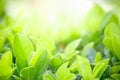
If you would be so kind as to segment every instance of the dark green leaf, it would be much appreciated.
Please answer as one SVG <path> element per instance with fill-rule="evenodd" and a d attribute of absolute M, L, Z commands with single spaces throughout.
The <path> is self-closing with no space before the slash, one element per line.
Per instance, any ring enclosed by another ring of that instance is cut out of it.
<path fill-rule="evenodd" d="M 117 74 L 112 74 L 111 77 L 115 80 L 120 80 L 120 74 L 116 73 Z"/>

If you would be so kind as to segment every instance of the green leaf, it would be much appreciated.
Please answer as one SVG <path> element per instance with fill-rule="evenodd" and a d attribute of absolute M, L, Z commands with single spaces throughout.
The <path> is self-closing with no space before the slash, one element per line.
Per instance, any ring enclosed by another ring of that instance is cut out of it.
<path fill-rule="evenodd" d="M 118 25 L 119 25 L 119 20 L 117 16 L 111 12 L 108 12 L 102 20 L 100 26 L 102 30 L 108 23 L 109 23 L 113 22 Z"/>
<path fill-rule="evenodd" d="M 43 75 L 43 79 L 46 80 L 56 80 L 54 74 L 52 72 L 48 71 Z"/>
<path fill-rule="evenodd" d="M 43 75 L 38 75 L 40 76 L 36 79 L 39 80 L 43 80 Z"/>
<path fill-rule="evenodd" d="M 95 4 L 92 8 L 87 14 L 87 15 L 85 19 L 85 26 L 87 26 L 88 31 L 92 33 L 96 32 L 97 29 L 98 31 L 100 23 L 105 13 L 104 12 L 102 8 L 97 4 Z"/>
<path fill-rule="evenodd" d="M 35 71 L 33 67 L 26 67 L 22 69 L 20 73 L 20 76 L 25 80 L 35 80 L 34 77 Z"/>
<path fill-rule="evenodd" d="M 11 76 L 13 72 L 12 67 L 11 69 L 12 63 L 12 53 L 9 51 L 4 54 L 3 55 L 0 61 L 0 80 L 8 80 Z"/>
<path fill-rule="evenodd" d="M 77 68 L 77 69 L 79 73 L 83 78 L 85 80 L 89 80 L 91 77 L 92 72 L 89 61 L 85 58 L 80 56 L 77 56 L 76 64 Z M 86 73 L 87 71 L 87 75 Z"/>
<path fill-rule="evenodd" d="M 93 48 L 94 44 L 94 42 L 93 42 L 86 44 L 83 49 L 82 48 L 81 55 L 84 57 L 86 57 L 87 51 L 88 49 Z"/>
<path fill-rule="evenodd" d="M 75 75 L 71 73 L 70 72 L 70 71 L 67 67 L 68 63 L 65 63 L 57 70 L 56 75 L 56 80 L 71 80 L 75 79 Z"/>
<path fill-rule="evenodd" d="M 105 59 L 101 61 L 96 64 L 93 70 L 92 77 L 92 79 L 98 78 L 99 80 L 100 78 L 106 69 L 109 61 L 108 59 Z"/>
<path fill-rule="evenodd" d="M 11 51 L 9 51 L 4 54 L 3 55 L 1 59 L 0 64 L 8 66 L 12 66 L 12 55 Z"/>
<path fill-rule="evenodd" d="M 103 41 L 104 44 L 109 50 L 113 51 L 113 48 L 111 44 L 111 37 L 105 37 Z"/>
<path fill-rule="evenodd" d="M 80 56 L 77 56 L 76 60 L 75 61 L 70 67 L 70 71 L 78 71 L 79 72 L 79 76 L 80 74 L 84 80 L 88 80 L 91 79 L 92 72 L 89 61 L 85 58 Z M 86 73 L 87 71 L 87 75 Z"/>
<path fill-rule="evenodd" d="M 52 39 L 46 36 L 42 37 L 41 37 L 37 45 L 37 49 L 44 48 L 45 48 L 49 51 L 52 51 L 56 49 L 55 43 L 54 43 Z"/>
<path fill-rule="evenodd" d="M 18 70 L 20 71 L 22 68 L 27 67 L 29 61 L 34 51 L 32 44 L 29 39 L 25 36 L 21 34 L 16 34 L 14 40 L 14 51 L 17 63 Z"/>
<path fill-rule="evenodd" d="M 115 80 L 120 80 L 120 74 L 116 73 L 117 74 L 112 74 L 111 77 Z"/>
<path fill-rule="evenodd" d="M 108 24 L 108 25 L 105 30 L 105 36 L 104 41 L 103 41 L 106 47 L 112 51 L 114 56 L 117 56 L 118 59 L 120 59 L 119 51 L 120 53 L 119 49 L 120 43 L 119 44 L 120 36 L 120 30 L 119 32 L 120 28 L 119 25 L 118 27 L 115 23 L 112 23 Z"/>
<path fill-rule="evenodd" d="M 14 35 L 12 33 L 8 33 L 10 34 L 7 34 L 7 38 L 13 48 L 14 40 Z"/>
<path fill-rule="evenodd" d="M 15 75 L 13 75 L 11 76 L 15 79 L 13 80 L 24 80 Z"/>
<path fill-rule="evenodd" d="M 50 62 L 50 66 L 55 70 L 56 70 L 61 66 L 63 62 L 61 56 L 57 55 L 53 57 Z"/>
<path fill-rule="evenodd" d="M 112 43 L 113 49 L 115 53 L 114 53 L 120 61 L 120 36 L 115 35 L 113 36 L 112 37 Z"/>
<path fill-rule="evenodd" d="M 119 25 L 119 21 L 118 16 L 114 14 L 111 12 L 107 15 L 110 17 L 108 22 L 110 23 L 113 22 L 118 25 Z"/>
<path fill-rule="evenodd" d="M 0 36 L 0 52 L 1 50 L 2 49 L 4 44 L 5 44 L 6 39 L 3 35 L 1 38 Z"/>
<path fill-rule="evenodd" d="M 120 66 L 113 66 L 111 69 L 111 73 L 118 73 L 120 70 Z"/>
<path fill-rule="evenodd" d="M 11 77 L 12 73 L 13 72 L 11 67 L 7 65 L 4 65 L 0 64 L 0 80 L 7 80 Z"/>
<path fill-rule="evenodd" d="M 76 53 L 76 49 L 79 45 L 81 41 L 81 39 L 78 39 L 73 41 L 67 45 L 64 52 L 66 57 L 65 56 L 65 60 L 68 60 L 73 57 Z"/>
<path fill-rule="evenodd" d="M 0 17 L 4 15 L 3 14 L 5 9 L 5 1 L 4 0 L 0 0 Z"/>
<path fill-rule="evenodd" d="M 100 52 L 99 51 L 96 55 L 95 59 L 95 63 L 99 62 L 101 60 L 102 56 Z"/>
<path fill-rule="evenodd" d="M 74 52 L 70 54 L 66 54 L 64 60 L 67 61 L 68 61 L 73 58 L 73 56 L 77 55 L 79 52 L 80 51 L 75 50 Z"/>
<path fill-rule="evenodd" d="M 47 51 L 45 49 L 41 49 L 37 51 L 33 56 L 30 61 L 29 66 L 31 66 L 35 69 L 34 76 L 36 80 L 39 75 L 44 73 L 47 67 L 48 63 Z"/>
<path fill-rule="evenodd" d="M 66 55 L 69 54 L 73 53 L 79 45 L 81 41 L 81 39 L 78 39 L 73 41 L 67 45 L 64 52 Z"/>
<path fill-rule="evenodd" d="M 120 27 L 116 24 L 112 22 L 113 23 L 109 23 L 106 28 L 104 34 L 105 32 L 105 36 L 110 37 L 116 34 L 117 35 L 119 35 L 120 33 L 119 29 L 120 31 Z"/>

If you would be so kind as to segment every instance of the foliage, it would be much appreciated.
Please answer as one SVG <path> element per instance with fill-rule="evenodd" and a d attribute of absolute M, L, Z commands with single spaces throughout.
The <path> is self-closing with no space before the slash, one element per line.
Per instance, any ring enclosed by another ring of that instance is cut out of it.
<path fill-rule="evenodd" d="M 53 41 L 55 40 L 51 37 L 47 35 L 43 35 L 37 36 L 28 32 L 24 33 L 23 29 L 25 25 L 24 21 L 20 21 L 18 16 L 15 20 L 9 16 L 5 15 L 1 17 L 3 13 L 4 9 L 4 5 L 0 8 L 0 17 L 2 20 L 0 23 L 0 80 L 113 80 L 119 80 L 120 78 L 120 54 L 119 56 L 120 50 L 120 34 L 119 19 L 116 15 L 111 12 L 106 12 L 97 4 L 95 4 L 91 10 L 87 14 L 84 22 L 84 26 L 87 26 L 83 29 L 89 33 L 84 34 L 80 33 L 81 35 L 78 39 L 78 37 L 67 38 L 70 39 L 75 39 L 69 42 L 66 47 L 67 40 L 65 44 L 61 42 Z M 0 0 L 0 4 L 4 4 L 3 0 Z M 61 31 L 61 35 L 63 35 L 64 37 L 64 35 Z M 61 47 L 61 43 L 63 44 Z M 56 36 L 59 37 L 59 35 Z M 74 34 L 73 32 L 72 35 Z"/>

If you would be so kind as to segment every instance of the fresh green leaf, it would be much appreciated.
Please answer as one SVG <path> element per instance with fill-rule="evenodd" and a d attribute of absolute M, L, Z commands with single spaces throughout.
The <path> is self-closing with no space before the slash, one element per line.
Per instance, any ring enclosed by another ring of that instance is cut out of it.
<path fill-rule="evenodd" d="M 11 67 L 7 65 L 4 65 L 0 64 L 0 80 L 7 80 L 11 77 L 12 73 L 13 72 Z"/>
<path fill-rule="evenodd" d="M 32 67 L 26 67 L 22 69 L 20 73 L 20 75 L 23 79 L 24 80 L 35 80 L 34 76 L 35 72 L 34 68 Z"/>
<path fill-rule="evenodd" d="M 56 70 L 61 66 L 63 62 L 61 56 L 57 55 L 53 57 L 50 62 L 50 66 L 55 70 Z"/>
<path fill-rule="evenodd" d="M 35 79 L 37 79 L 39 75 L 43 74 L 45 71 L 48 65 L 48 61 L 47 52 L 45 49 L 41 49 L 37 51 L 33 56 L 30 61 L 29 66 L 32 66 L 34 69 L 35 70 L 34 75 Z"/>
<path fill-rule="evenodd" d="M 102 30 L 105 26 L 108 26 L 106 25 L 110 23 L 113 22 L 118 25 L 119 25 L 119 21 L 117 16 L 110 11 L 111 12 L 106 13 L 104 18 L 102 20 L 100 26 Z"/>
<path fill-rule="evenodd" d="M 7 38 L 13 48 L 14 40 L 14 35 L 12 33 L 8 33 L 10 34 L 7 34 Z"/>
<path fill-rule="evenodd" d="M 73 58 L 71 57 L 73 57 L 79 53 L 79 51 L 75 50 L 74 52 L 70 54 L 66 54 L 64 60 L 67 61 L 71 59 Z"/>
<path fill-rule="evenodd" d="M 119 29 L 120 31 L 120 27 L 116 24 L 112 22 L 113 23 L 109 23 L 106 28 L 105 31 L 105 36 L 110 37 L 114 35 L 114 34 L 119 35 L 120 34 Z"/>
<path fill-rule="evenodd" d="M 49 51 L 52 51 L 56 49 L 55 44 L 52 39 L 46 36 L 45 37 L 41 37 L 39 41 L 38 40 L 37 49 L 43 48 L 45 48 Z"/>
<path fill-rule="evenodd" d="M 28 62 L 29 62 L 32 55 L 34 51 L 32 44 L 27 37 L 21 34 L 16 34 L 14 40 L 14 51 L 17 63 L 17 66 L 19 71 L 23 68 L 28 66 Z"/>
<path fill-rule="evenodd" d="M 44 74 L 43 78 L 44 76 L 44 80 L 56 80 L 54 74 L 49 71 L 48 71 Z"/>
<path fill-rule="evenodd" d="M 92 8 L 87 14 L 85 21 L 85 26 L 87 26 L 88 31 L 92 33 L 97 32 L 95 31 L 99 29 L 99 27 L 98 25 L 100 25 L 100 23 L 104 15 L 105 14 L 103 9 L 97 4 L 95 4 Z"/>
<path fill-rule="evenodd" d="M 79 45 L 81 41 L 81 39 L 78 39 L 71 42 L 71 43 L 66 46 L 64 53 L 67 55 L 69 55 L 73 53 Z"/>
<path fill-rule="evenodd" d="M 112 51 L 113 51 L 113 49 L 111 43 L 111 38 L 109 37 L 105 37 L 103 41 L 104 45 L 109 49 Z"/>
<path fill-rule="evenodd" d="M 93 48 L 94 44 L 94 42 L 92 42 L 87 44 L 86 44 L 83 49 L 81 53 L 82 56 L 85 57 L 88 49 L 91 48 Z"/>
<path fill-rule="evenodd" d="M 95 59 L 95 63 L 99 62 L 101 60 L 102 56 L 100 52 L 99 51 L 96 55 Z"/>
<path fill-rule="evenodd" d="M 56 80 L 71 80 L 75 79 L 75 75 L 71 73 L 70 72 L 70 71 L 67 67 L 68 63 L 65 63 L 57 70 L 56 75 Z"/>
<path fill-rule="evenodd" d="M 120 37 L 116 35 L 114 35 L 111 40 L 112 40 L 112 43 L 113 49 L 115 53 L 114 53 L 120 61 L 120 53 L 119 55 L 120 51 Z"/>
<path fill-rule="evenodd" d="M 101 61 L 96 64 L 93 70 L 92 75 L 92 79 L 98 78 L 99 80 L 100 78 L 106 69 L 109 61 L 108 59 L 105 59 Z"/>
<path fill-rule="evenodd" d="M 11 51 L 9 51 L 4 54 L 3 55 L 0 61 L 0 64 L 8 66 L 12 66 L 12 55 Z"/>
<path fill-rule="evenodd" d="M 77 70 L 82 77 L 83 79 L 87 80 L 91 79 L 92 73 L 91 67 L 89 62 L 86 58 L 79 56 L 78 55 L 75 61 L 70 67 L 70 71 L 72 71 L 72 72 Z M 86 73 L 87 71 L 87 75 Z"/>
<path fill-rule="evenodd" d="M 65 56 L 64 60 L 66 61 L 70 59 L 75 55 L 79 53 L 80 52 L 76 51 L 76 49 L 79 45 L 81 41 L 81 39 L 78 39 L 73 41 L 67 45 L 64 52 Z"/>
<path fill-rule="evenodd" d="M 80 56 L 77 56 L 77 61 L 76 59 L 77 64 L 75 65 L 77 65 L 77 69 L 79 73 L 83 78 L 85 80 L 87 80 L 91 78 L 92 72 L 89 61 L 85 58 Z M 86 73 L 87 71 L 87 75 Z"/>
<path fill-rule="evenodd" d="M 114 56 L 117 56 L 118 59 L 120 59 L 119 53 L 120 51 L 119 50 L 120 42 L 119 44 L 120 36 L 120 30 L 119 32 L 120 28 L 119 25 L 118 27 L 115 23 L 112 23 L 108 24 L 108 25 L 105 30 L 105 36 L 104 41 L 103 41 L 106 47 L 112 51 Z"/>
<path fill-rule="evenodd" d="M 2 49 L 4 44 L 5 44 L 6 38 L 2 36 L 1 38 L 0 36 L 0 52 L 1 50 Z"/>

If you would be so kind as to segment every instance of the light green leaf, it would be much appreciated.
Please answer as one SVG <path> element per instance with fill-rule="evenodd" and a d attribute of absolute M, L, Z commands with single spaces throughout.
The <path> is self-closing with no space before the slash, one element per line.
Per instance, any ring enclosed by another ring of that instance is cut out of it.
<path fill-rule="evenodd" d="M 81 41 L 81 39 L 76 39 L 78 40 L 75 40 L 68 44 L 65 49 L 64 53 L 67 54 L 73 53 L 75 50 L 79 45 Z"/>
<path fill-rule="evenodd" d="M 112 51 L 113 51 L 113 48 L 111 44 L 112 44 L 111 41 L 111 37 L 108 37 L 106 36 L 103 41 L 104 45 L 109 49 Z"/>
<path fill-rule="evenodd" d="M 102 56 L 102 55 L 99 51 L 96 55 L 95 59 L 95 63 L 99 62 L 101 60 Z"/>
<path fill-rule="evenodd" d="M 119 29 L 120 31 L 120 27 L 114 23 L 112 22 L 113 23 L 109 23 L 106 28 L 104 34 L 105 32 L 105 36 L 110 37 L 114 35 L 115 34 L 119 35 L 120 33 Z"/>
<path fill-rule="evenodd" d="M 71 59 L 71 58 L 79 53 L 79 51 L 75 50 L 74 52 L 70 54 L 66 54 L 64 60 L 67 61 Z"/>
<path fill-rule="evenodd" d="M 113 36 L 112 37 L 112 43 L 113 49 L 115 53 L 114 53 L 120 61 L 120 36 L 115 35 Z"/>
<path fill-rule="evenodd" d="M 79 45 L 81 41 L 81 39 L 76 39 L 78 40 L 75 40 L 68 44 L 65 49 L 64 53 L 66 57 L 65 56 L 65 60 L 67 60 L 71 58 L 72 58 L 72 55 L 73 57 L 76 53 L 76 49 Z"/>
<path fill-rule="evenodd" d="M 4 65 L 0 64 L 0 80 L 7 80 L 11 77 L 12 73 L 13 72 L 11 67 L 7 65 Z"/>
<path fill-rule="evenodd" d="M 107 12 L 109 13 L 106 13 L 105 17 L 103 18 L 100 25 L 101 29 L 102 29 L 109 23 L 113 22 L 118 25 L 119 25 L 119 21 L 117 16 L 111 12 Z"/>
<path fill-rule="evenodd" d="M 47 51 L 45 49 L 41 49 L 39 50 L 35 53 L 31 59 L 30 64 L 29 62 L 29 66 L 32 66 L 35 70 L 35 74 L 34 75 L 36 80 L 39 75 L 44 73 L 47 67 L 48 63 Z"/>
<path fill-rule="evenodd" d="M 56 80 L 54 74 L 52 72 L 48 71 L 43 75 L 43 79 L 46 80 Z"/>
<path fill-rule="evenodd" d="M 95 4 L 92 8 L 87 14 L 87 15 L 85 19 L 85 26 L 87 26 L 88 31 L 92 33 L 96 32 L 97 29 L 98 31 L 100 23 L 105 13 L 104 12 L 102 8 L 97 4 Z"/>
<path fill-rule="evenodd" d="M 120 59 L 119 51 L 120 53 L 119 49 L 120 43 L 119 44 L 120 36 L 120 27 L 114 23 L 110 23 L 110 25 L 109 23 L 105 30 L 105 36 L 104 41 L 103 41 L 106 47 L 112 51 L 114 56 L 117 56 L 118 59 Z"/>
<path fill-rule="evenodd" d="M 12 66 L 12 55 L 11 51 L 9 51 L 4 54 L 3 55 L 1 59 L 0 64 L 8 66 Z"/>
<path fill-rule="evenodd" d="M 6 39 L 6 38 L 2 36 L 1 38 L 0 36 L 0 52 L 2 48 L 5 43 Z"/>
<path fill-rule="evenodd" d="M 14 40 L 14 35 L 12 33 L 8 33 L 10 34 L 7 34 L 7 38 L 13 48 Z"/>
<path fill-rule="evenodd" d="M 67 67 L 68 63 L 65 63 L 57 70 L 56 75 L 56 80 L 71 80 L 75 79 L 75 75 L 71 73 L 70 72 L 70 71 Z"/>
<path fill-rule="evenodd" d="M 25 80 L 35 80 L 34 76 L 35 72 L 34 68 L 32 67 L 26 67 L 22 69 L 20 73 L 20 76 Z"/>
<path fill-rule="evenodd" d="M 84 57 L 86 57 L 87 50 L 91 48 L 93 48 L 94 44 L 94 42 L 89 42 L 91 43 L 86 44 L 83 49 L 82 48 L 81 55 Z"/>
<path fill-rule="evenodd" d="M 37 45 L 37 49 L 44 48 L 45 48 L 49 51 L 52 51 L 56 49 L 56 47 L 54 41 L 50 38 L 46 36 L 42 37 L 41 37 Z"/>
<path fill-rule="evenodd" d="M 57 55 L 53 57 L 50 62 L 50 66 L 55 70 L 56 70 L 61 66 L 63 62 L 61 56 Z"/>
<path fill-rule="evenodd" d="M 19 72 L 22 68 L 27 67 L 29 61 L 31 56 L 32 56 L 32 55 L 34 51 L 32 44 L 29 39 L 25 36 L 21 34 L 16 34 L 14 40 L 14 51 L 17 62 L 17 65 Z"/>
<path fill-rule="evenodd" d="M 92 79 L 98 78 L 99 80 L 100 78 L 106 69 L 109 61 L 108 59 L 105 59 L 101 61 L 96 64 L 93 70 L 92 77 Z"/>
<path fill-rule="evenodd" d="M 119 21 L 118 16 L 114 14 L 111 12 L 109 14 L 108 12 L 109 20 L 108 22 L 110 23 L 113 22 L 118 25 L 119 25 Z M 106 20 L 107 20 L 107 19 L 106 18 Z"/>
<path fill-rule="evenodd" d="M 76 66 L 77 64 L 77 69 L 79 73 L 83 78 L 85 80 L 89 80 L 91 77 L 92 73 L 89 61 L 85 58 L 80 56 L 77 56 L 76 64 L 77 62 Z M 87 71 L 87 75 L 86 73 Z"/>

